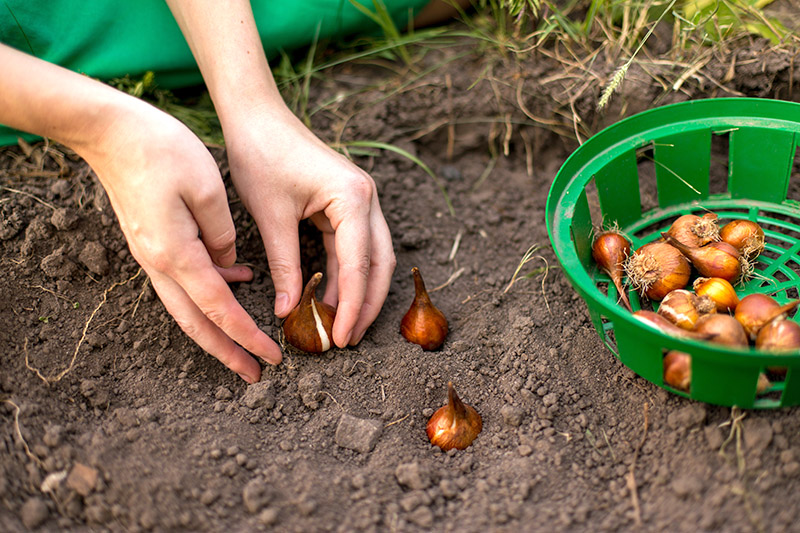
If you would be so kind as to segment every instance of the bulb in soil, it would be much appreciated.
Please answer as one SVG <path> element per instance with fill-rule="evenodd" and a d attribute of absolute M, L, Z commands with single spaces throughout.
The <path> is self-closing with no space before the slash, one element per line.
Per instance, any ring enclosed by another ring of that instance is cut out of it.
<path fill-rule="evenodd" d="M 445 451 L 452 449 L 462 450 L 469 446 L 482 430 L 482 421 L 481 417 L 474 408 L 464 403 L 457 394 L 451 381 L 448 385 L 448 403 L 433 414 L 427 423 L 426 430 L 430 442 Z"/>
<path fill-rule="evenodd" d="M 687 285 L 691 271 L 688 261 L 678 249 L 664 242 L 654 242 L 645 245 L 636 250 L 625 264 L 625 270 L 631 283 L 635 289 L 652 300 L 660 300 L 673 290 L 683 288 Z"/>
<path fill-rule="evenodd" d="M 302 351 L 313 353 L 319 353 L 329 350 L 332 345 L 332 330 L 336 309 L 326 303 L 317 301 L 315 294 L 317 288 L 322 278 L 322 273 L 316 273 L 308 282 L 303 292 L 300 302 L 289 314 L 285 320 L 283 326 L 284 335 L 288 343 Z"/>
<path fill-rule="evenodd" d="M 448 332 L 448 321 L 442 312 L 433 305 L 427 292 L 419 268 L 413 267 L 412 272 L 415 289 L 415 296 L 409 309 L 402 319 L 401 324 L 401 334 L 409 341 L 419 345 L 425 350 L 435 350 L 442 345 Z"/>

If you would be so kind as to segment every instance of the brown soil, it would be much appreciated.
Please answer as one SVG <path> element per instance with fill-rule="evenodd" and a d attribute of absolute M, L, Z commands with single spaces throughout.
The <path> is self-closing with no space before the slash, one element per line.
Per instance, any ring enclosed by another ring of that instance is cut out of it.
<path fill-rule="evenodd" d="M 796 515 L 800 477 L 800 424 L 796 409 L 742 413 L 677 397 L 636 376 L 617 361 L 593 331 L 584 305 L 559 270 L 545 231 L 544 208 L 549 186 L 563 160 L 586 136 L 625 115 L 671 101 L 739 94 L 794 99 L 800 76 L 791 54 L 756 40 L 712 57 L 675 92 L 669 88 L 687 67 L 667 61 L 635 66 L 605 113 L 595 112 L 600 89 L 617 65 L 600 52 L 595 57 L 549 46 L 523 59 L 484 52 L 472 42 L 430 50 L 413 73 L 399 78 L 379 65 L 346 65 L 313 87 L 313 102 L 348 90 L 358 94 L 314 115 L 314 128 L 329 140 L 378 140 L 410 150 L 437 171 L 457 213 L 451 217 L 441 193 L 421 168 L 391 151 L 356 158 L 376 179 L 399 262 L 384 310 L 359 346 L 314 357 L 287 352 L 283 365 L 265 369 L 262 383 L 250 387 L 189 341 L 163 308 L 128 251 L 105 194 L 86 164 L 40 143 L 29 154 L 17 147 L 0 153 L 2 278 L 0 282 L 0 399 L 0 531 L 57 531 L 250 531 L 586 531 L 800 531 Z M 256 280 L 233 287 L 238 298 L 269 334 L 278 339 L 278 323 L 272 313 L 273 290 L 257 230 L 231 189 L 232 210 L 240 232 L 239 258 L 256 266 Z M 431 296 L 450 321 L 450 334 L 442 350 L 427 353 L 399 336 L 399 322 L 412 300 L 411 266 L 419 266 L 430 289 L 452 281 Z M 444 453 L 428 444 L 424 427 L 431 413 L 445 402 L 447 381 L 483 416 L 483 432 L 468 450 Z M 318 235 L 304 227 L 303 251 L 309 273 L 324 266 Z M 521 273 L 549 265 L 548 273 L 521 280 L 504 292 L 526 249 L 542 245 Z M 336 437 L 343 415 L 359 430 Z M 369 436 L 357 431 L 381 430 L 372 450 Z M 360 90 L 385 75 L 380 89 Z M 45 377 L 64 376 L 49 386 L 37 373 Z M 216 151 L 225 172 L 224 152 Z"/>

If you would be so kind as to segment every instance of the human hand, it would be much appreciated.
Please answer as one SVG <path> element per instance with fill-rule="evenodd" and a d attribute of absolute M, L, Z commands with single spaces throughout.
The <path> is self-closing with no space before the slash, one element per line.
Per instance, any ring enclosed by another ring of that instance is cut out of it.
<path fill-rule="evenodd" d="M 223 123 L 232 179 L 243 202 L 256 221 L 262 236 L 276 293 L 275 314 L 284 318 L 299 301 L 302 290 L 298 228 L 299 221 L 308 218 L 322 231 L 327 258 L 327 284 L 323 301 L 338 307 L 333 329 L 334 343 L 340 347 L 358 343 L 377 316 L 386 298 L 396 262 L 387 225 L 381 211 L 374 182 L 368 174 L 326 145 L 310 131 L 285 106 L 265 105 L 247 110 L 246 116 L 230 117 Z"/>
<path fill-rule="evenodd" d="M 279 346 L 261 330 L 236 300 L 226 282 L 248 281 L 253 278 L 250 269 L 236 265 L 235 230 L 227 201 L 227 196 L 216 162 L 202 143 L 181 122 L 137 100 L 119 114 L 97 144 L 81 154 L 94 169 L 107 192 L 133 255 L 148 274 L 165 307 L 186 334 L 205 350 L 250 383 L 260 381 L 261 367 L 244 349 L 272 364 L 278 364 L 282 358 Z"/>

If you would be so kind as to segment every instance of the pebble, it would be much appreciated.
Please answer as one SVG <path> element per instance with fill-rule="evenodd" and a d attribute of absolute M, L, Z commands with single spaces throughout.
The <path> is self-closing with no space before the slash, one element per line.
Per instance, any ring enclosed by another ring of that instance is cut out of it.
<path fill-rule="evenodd" d="M 746 418 L 743 422 L 743 432 L 745 448 L 749 451 L 759 455 L 765 450 L 772 440 L 773 436 L 773 428 L 769 421 L 763 418 Z"/>
<path fill-rule="evenodd" d="M 517 449 L 518 454 L 523 457 L 526 457 L 532 454 L 533 450 L 531 446 L 523 444 L 524 445 L 520 445 Z"/>
<path fill-rule="evenodd" d="M 684 475 L 673 480 L 670 486 L 676 495 L 681 498 L 685 498 L 691 495 L 695 495 L 701 493 L 704 487 L 701 479 L 697 477 L 686 475 Z"/>
<path fill-rule="evenodd" d="M 21 519 L 25 527 L 31 530 L 36 528 L 47 520 L 49 512 L 46 502 L 40 498 L 34 497 L 27 500 L 21 509 Z"/>
<path fill-rule="evenodd" d="M 52 425 L 47 428 L 43 437 L 44 444 L 51 448 L 55 448 L 61 444 L 63 437 L 64 427 L 60 425 Z"/>
<path fill-rule="evenodd" d="M 413 490 L 423 490 L 429 487 L 431 483 L 429 472 L 422 467 L 418 462 L 412 462 L 410 463 L 402 463 L 397 466 L 395 470 L 395 476 L 399 484 Z"/>
<path fill-rule="evenodd" d="M 82 250 L 79 254 L 78 258 L 82 264 L 95 274 L 100 275 L 104 275 L 109 272 L 110 266 L 107 257 L 107 250 L 103 245 L 96 241 L 88 241 Z"/>
<path fill-rule="evenodd" d="M 384 426 L 380 420 L 372 419 L 363 419 L 344 413 L 341 417 L 337 426 L 335 437 L 335 443 L 341 447 L 354 450 L 363 453 L 368 453 L 373 449 L 377 442 Z"/>
<path fill-rule="evenodd" d="M 74 490 L 82 496 L 86 497 L 94 490 L 97 485 L 99 474 L 97 469 L 81 463 L 76 463 L 73 467 L 67 478 L 66 483 L 67 487 Z"/>
<path fill-rule="evenodd" d="M 262 478 L 256 477 L 248 482 L 245 486 L 242 493 L 243 501 L 245 508 L 252 514 L 259 513 L 267 504 L 271 498 L 269 487 Z"/>
<path fill-rule="evenodd" d="M 276 404 L 273 388 L 273 383 L 268 380 L 263 380 L 248 386 L 240 402 L 252 410 L 262 407 L 268 409 L 272 409 Z"/>
<path fill-rule="evenodd" d="M 219 386 L 215 393 L 215 399 L 220 400 L 229 400 L 233 398 L 233 394 L 230 389 L 224 386 Z"/>
<path fill-rule="evenodd" d="M 430 529 L 434 521 L 434 515 L 430 508 L 426 507 L 418 507 L 417 509 L 408 515 L 408 519 L 413 523 L 418 526 L 425 529 Z"/>
<path fill-rule="evenodd" d="M 200 495 L 200 502 L 204 505 L 209 506 L 215 502 L 219 496 L 219 495 L 214 489 L 208 488 Z"/>
<path fill-rule="evenodd" d="M 320 394 L 323 382 L 321 373 L 312 372 L 303 376 L 298 382 L 298 388 L 303 404 L 310 409 L 316 410 L 319 406 Z"/>
<path fill-rule="evenodd" d="M 228 477 L 232 477 L 238 472 L 239 468 L 238 464 L 233 460 L 229 460 L 224 463 L 221 468 L 221 472 Z"/>
<path fill-rule="evenodd" d="M 279 511 L 274 508 L 267 508 L 260 512 L 258 516 L 258 520 L 260 524 L 266 527 L 273 525 L 278 521 Z"/>
<path fill-rule="evenodd" d="M 506 404 L 501 408 L 500 413 L 505 423 L 509 426 L 514 427 L 518 427 L 521 425 L 524 414 L 523 410 L 510 404 Z"/>
<path fill-rule="evenodd" d="M 674 429 L 683 428 L 688 429 L 705 421 L 707 415 L 706 408 L 701 404 L 693 404 L 682 408 L 677 411 L 670 413 L 668 417 L 668 425 Z"/>

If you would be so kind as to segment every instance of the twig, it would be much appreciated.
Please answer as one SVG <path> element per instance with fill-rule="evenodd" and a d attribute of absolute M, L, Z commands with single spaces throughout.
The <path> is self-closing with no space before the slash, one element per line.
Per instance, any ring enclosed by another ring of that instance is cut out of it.
<path fill-rule="evenodd" d="M 459 247 L 463 234 L 463 229 L 459 229 L 459 230 L 454 240 L 454 242 L 447 260 L 452 263 L 458 251 Z"/>
<path fill-rule="evenodd" d="M 320 391 L 319 395 L 320 394 L 324 394 L 328 396 L 339 408 L 341 411 L 345 411 L 344 410 L 337 400 L 329 393 L 326 391 Z"/>
<path fill-rule="evenodd" d="M 408 418 L 411 415 L 409 414 L 408 414 L 403 417 L 399 419 L 386 424 L 383 428 L 387 428 L 393 425 L 401 422 Z"/>
<path fill-rule="evenodd" d="M 14 193 L 29 197 L 53 210 L 57 209 L 55 206 L 45 201 L 30 193 L 16 189 L 8 187 L 3 187 L 4 190 Z"/>
<path fill-rule="evenodd" d="M 635 477 L 635 469 L 640 451 L 643 446 L 647 436 L 649 421 L 649 405 L 646 401 L 643 405 L 643 424 L 642 437 L 635 449 L 633 459 L 630 466 L 628 474 L 626 477 L 626 484 L 631 496 L 635 522 L 638 527 L 642 525 L 640 502 L 639 504 L 637 483 Z"/>
<path fill-rule="evenodd" d="M 452 283 L 462 275 L 465 270 L 465 267 L 461 267 L 450 276 L 447 281 L 440 285 L 428 291 L 429 292 L 435 292 L 442 289 L 446 287 Z"/>

